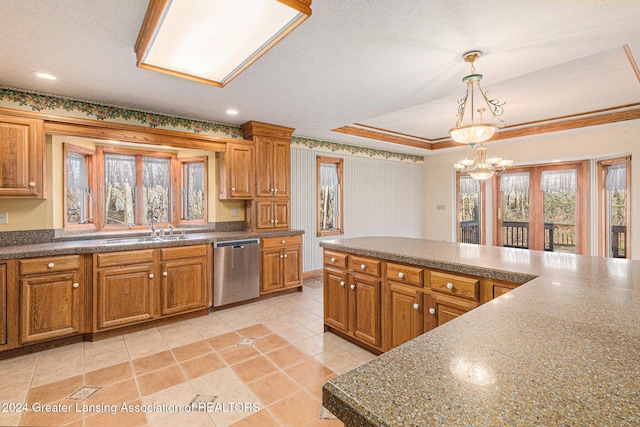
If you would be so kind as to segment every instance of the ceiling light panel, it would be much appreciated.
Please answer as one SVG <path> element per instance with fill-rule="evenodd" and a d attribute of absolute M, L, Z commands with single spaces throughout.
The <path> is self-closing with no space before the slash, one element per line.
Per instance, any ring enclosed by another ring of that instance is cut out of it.
<path fill-rule="evenodd" d="M 136 46 L 139 66 L 219 86 L 223 86 L 245 69 L 310 15 L 310 0 L 160 0 L 151 0 Z"/>

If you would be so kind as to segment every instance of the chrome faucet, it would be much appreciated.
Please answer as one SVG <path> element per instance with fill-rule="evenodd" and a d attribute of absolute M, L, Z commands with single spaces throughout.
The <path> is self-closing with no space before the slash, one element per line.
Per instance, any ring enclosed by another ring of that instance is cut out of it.
<path fill-rule="evenodd" d="M 156 231 L 155 222 L 152 218 L 151 221 L 151 238 L 156 237 Z"/>
<path fill-rule="evenodd" d="M 159 237 L 164 238 L 165 236 L 165 230 L 162 225 L 159 228 Z"/>
<path fill-rule="evenodd" d="M 171 233 L 168 235 L 172 237 L 173 236 L 174 228 L 172 224 L 169 224 L 168 227 L 170 231 L 169 233 Z"/>

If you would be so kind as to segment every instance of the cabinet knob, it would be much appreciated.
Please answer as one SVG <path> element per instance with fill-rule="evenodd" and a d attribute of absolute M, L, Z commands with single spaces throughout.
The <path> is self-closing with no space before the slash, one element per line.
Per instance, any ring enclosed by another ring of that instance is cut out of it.
<path fill-rule="evenodd" d="M 404 278 L 405 274 L 403 272 L 399 272 L 398 275 L 399 278 L 402 279 Z"/>
<path fill-rule="evenodd" d="M 452 290 L 454 287 L 453 283 L 449 282 L 450 283 L 446 283 L 448 284 L 446 285 L 449 290 Z"/>
<path fill-rule="evenodd" d="M 234 187 L 232 187 L 231 190 L 234 191 L 237 189 Z"/>
<path fill-rule="evenodd" d="M 366 266 L 365 264 L 361 264 L 360 267 L 362 270 L 365 270 Z"/>
<path fill-rule="evenodd" d="M 429 313 L 433 315 L 437 312 L 436 311 L 435 308 L 429 308 Z"/>
<path fill-rule="evenodd" d="M 284 255 L 281 254 L 280 257 L 281 259 L 284 258 Z"/>
<path fill-rule="evenodd" d="M 273 224 L 274 222 L 273 218 L 270 222 Z"/>
<path fill-rule="evenodd" d="M 417 310 L 420 308 L 419 304 L 415 303 L 414 302 L 413 307 L 416 311 Z"/>
<path fill-rule="evenodd" d="M 344 287 L 345 286 L 345 282 L 343 281 L 341 281 L 340 284 L 340 286 Z"/>
<path fill-rule="evenodd" d="M 286 240 L 282 240 L 281 243 L 284 244 L 286 243 Z M 333 261 L 333 258 L 332 259 Z"/>
<path fill-rule="evenodd" d="M 79 288 L 80 284 L 79 286 L 79 283 L 73 283 L 72 287 L 75 288 Z"/>
<path fill-rule="evenodd" d="M 350 287 L 353 291 L 355 289 L 355 285 L 353 284 L 351 284 Z"/>
<path fill-rule="evenodd" d="M 336 262 L 336 258 L 334 257 L 332 257 L 331 260 L 332 263 Z"/>
<path fill-rule="evenodd" d="M 287 258 L 289 256 L 286 254 L 284 254 L 284 258 Z"/>
<path fill-rule="evenodd" d="M 47 266 L 49 269 L 50 269 L 54 268 L 55 264 L 51 262 L 52 263 L 48 263 Z"/>
<path fill-rule="evenodd" d="M 278 222 L 278 220 L 275 220 L 276 225 Z"/>
<path fill-rule="evenodd" d="M 149 274 L 148 278 L 149 277 L 151 279 L 155 278 L 154 277 L 154 274 Z"/>
<path fill-rule="evenodd" d="M 34 182 L 29 182 L 29 187 L 33 187 L 32 188 L 36 186 L 36 183 Z"/>
<path fill-rule="evenodd" d="M 279 192 L 278 191 L 276 187 L 273 191 L 275 193 Z"/>
<path fill-rule="evenodd" d="M 167 273 L 166 271 L 162 273 L 163 277 L 167 277 L 168 275 L 168 271 Z"/>

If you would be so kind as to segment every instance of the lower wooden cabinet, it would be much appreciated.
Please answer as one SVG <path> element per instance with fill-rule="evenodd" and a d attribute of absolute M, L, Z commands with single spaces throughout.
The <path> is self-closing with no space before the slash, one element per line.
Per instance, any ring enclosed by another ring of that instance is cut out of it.
<path fill-rule="evenodd" d="M 402 344 L 422 334 L 423 332 L 424 316 L 423 291 L 412 287 L 399 285 L 393 282 L 387 282 L 388 301 L 386 318 L 388 323 L 387 329 L 388 335 L 388 340 L 387 347 L 390 349 Z"/>
<path fill-rule="evenodd" d="M 302 286 L 302 242 L 300 236 L 287 236 L 281 237 L 265 238 L 261 239 L 261 267 L 260 290 L 261 294 L 264 294 Z"/>
<path fill-rule="evenodd" d="M 8 341 L 8 323 L 7 290 L 7 264 L 2 263 L 0 266 L 0 347 L 7 345 Z"/>
<path fill-rule="evenodd" d="M 82 329 L 82 301 L 84 293 L 83 275 L 80 266 L 80 256 L 67 256 L 38 258 L 19 261 L 19 343 L 25 344 L 81 333 Z"/>
<path fill-rule="evenodd" d="M 348 297 L 347 275 L 346 271 L 336 270 L 325 268 L 323 276 L 324 298 L 324 320 L 326 325 L 333 327 L 343 332 L 348 333 L 349 329 L 348 316 L 349 312 Z"/>
<path fill-rule="evenodd" d="M 195 310 L 207 308 L 210 304 L 211 289 L 208 270 L 208 244 L 195 246 L 161 249 L 160 314 L 164 316 L 184 313 Z"/>
<path fill-rule="evenodd" d="M 467 312 L 477 307 L 479 304 L 459 299 L 424 294 L 424 306 L 426 310 L 425 315 L 425 330 L 430 330 L 458 317 Z"/>

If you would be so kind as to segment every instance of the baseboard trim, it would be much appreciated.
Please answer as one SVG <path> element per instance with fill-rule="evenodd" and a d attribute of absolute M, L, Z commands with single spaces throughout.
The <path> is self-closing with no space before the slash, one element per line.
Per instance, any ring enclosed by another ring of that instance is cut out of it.
<path fill-rule="evenodd" d="M 317 270 L 314 270 L 303 272 L 302 276 L 304 280 L 305 279 L 316 277 L 322 277 L 323 273 L 323 270 L 321 269 Z"/>

